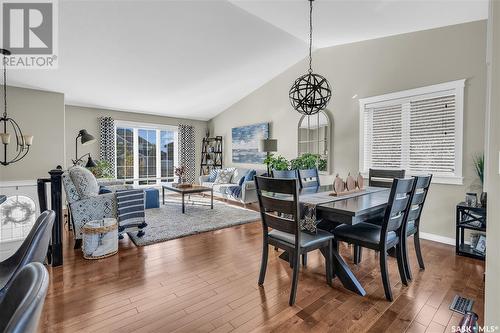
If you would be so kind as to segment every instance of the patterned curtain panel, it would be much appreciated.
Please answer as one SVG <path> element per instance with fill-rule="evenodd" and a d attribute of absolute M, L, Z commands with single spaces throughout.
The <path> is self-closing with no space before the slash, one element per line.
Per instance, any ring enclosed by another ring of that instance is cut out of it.
<path fill-rule="evenodd" d="M 110 166 L 108 172 L 113 175 L 115 174 L 115 158 L 116 154 L 115 149 L 116 149 L 115 142 L 115 136 L 114 119 L 110 117 L 99 117 L 100 125 L 100 160 L 109 162 Z"/>
<path fill-rule="evenodd" d="M 186 180 L 191 183 L 195 182 L 196 167 L 195 154 L 195 134 L 194 127 L 189 125 L 179 124 L 178 128 L 179 154 L 179 166 L 185 166 L 187 170 Z"/>

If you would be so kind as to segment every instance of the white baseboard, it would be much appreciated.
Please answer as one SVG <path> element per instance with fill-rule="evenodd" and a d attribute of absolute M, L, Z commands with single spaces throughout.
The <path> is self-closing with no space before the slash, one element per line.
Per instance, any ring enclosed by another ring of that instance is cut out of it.
<path fill-rule="evenodd" d="M 420 231 L 420 238 L 437 242 L 450 245 L 455 245 L 456 240 L 453 238 L 437 235 L 431 233 L 427 233 L 423 232 Z"/>

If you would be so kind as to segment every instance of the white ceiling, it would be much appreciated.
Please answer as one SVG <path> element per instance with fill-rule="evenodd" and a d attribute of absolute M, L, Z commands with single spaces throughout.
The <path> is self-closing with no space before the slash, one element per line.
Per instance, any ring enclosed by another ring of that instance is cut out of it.
<path fill-rule="evenodd" d="M 313 4 L 314 46 L 320 48 L 394 35 L 484 19 L 488 17 L 488 1 L 484 0 L 315 0 Z M 301 0 L 280 1 L 276 0 L 231 0 L 234 4 L 272 24 L 305 41 L 309 39 L 309 1 Z"/>
<path fill-rule="evenodd" d="M 205 120 L 210 119 L 306 56 L 308 32 L 308 2 L 304 0 L 287 1 L 79 1 L 61 0 L 59 4 L 59 68 L 55 70 L 10 70 L 9 85 L 64 92 L 66 104 L 87 106 Z M 323 47 L 487 18 L 487 0 L 465 1 L 386 1 L 382 0 L 364 1 L 339 1 L 315 0 L 315 47 Z"/>

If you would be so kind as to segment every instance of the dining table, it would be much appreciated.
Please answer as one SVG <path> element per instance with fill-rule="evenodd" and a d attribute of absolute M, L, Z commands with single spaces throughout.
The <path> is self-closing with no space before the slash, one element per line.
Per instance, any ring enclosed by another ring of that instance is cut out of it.
<path fill-rule="evenodd" d="M 301 208 L 304 207 L 312 208 L 317 221 L 326 221 L 338 224 L 354 224 L 383 216 L 386 207 L 389 199 L 390 189 L 379 187 L 367 187 L 360 190 L 338 195 L 333 195 L 333 185 L 323 185 L 325 186 L 312 187 L 301 189 L 299 193 L 299 201 Z M 334 249 L 332 258 L 335 276 L 339 278 L 340 281 L 345 288 L 362 296 L 366 296 L 366 292 L 338 251 Z M 288 256 L 284 253 L 281 257 L 286 261 Z"/>

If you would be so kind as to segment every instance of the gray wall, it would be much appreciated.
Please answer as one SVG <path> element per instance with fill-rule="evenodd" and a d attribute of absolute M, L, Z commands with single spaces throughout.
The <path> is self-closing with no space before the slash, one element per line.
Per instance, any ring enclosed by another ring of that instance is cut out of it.
<path fill-rule="evenodd" d="M 117 111 L 102 109 L 82 107 L 66 105 L 66 130 L 65 128 L 67 152 L 66 157 L 67 164 L 71 166 L 71 159 L 74 159 L 75 153 L 75 138 L 80 129 L 85 129 L 97 138 L 99 138 L 99 122 L 98 118 L 102 116 L 109 116 L 116 120 L 128 121 L 176 126 L 180 123 L 192 125 L 195 127 L 196 153 L 196 174 L 199 175 L 199 163 L 201 159 L 201 142 L 205 134 L 207 126 L 207 122 L 159 116 L 137 113 Z M 79 143 L 78 152 L 80 156 L 90 151 L 93 158 L 99 159 L 99 141 L 94 144 L 83 146 Z"/>
<path fill-rule="evenodd" d="M 8 112 L 9 117 L 13 118 L 19 125 L 24 134 L 30 134 L 34 136 L 34 142 L 27 156 L 19 162 L 6 166 L 0 166 L 0 181 L 33 180 L 40 177 L 48 177 L 48 171 L 64 163 L 64 95 L 60 93 L 49 92 L 8 86 L 7 92 Z M 1 111 L 3 114 L 3 93 L 0 99 Z M 12 129 L 8 129 L 12 136 Z M 3 85 L 0 88 L 3 92 Z M 3 147 L 1 151 L 3 154 Z"/>
<path fill-rule="evenodd" d="M 465 180 L 463 186 L 434 184 L 431 189 L 424 213 L 422 231 L 450 238 L 454 238 L 454 205 L 464 199 L 464 194 L 472 184 L 477 185 L 472 164 L 472 155 L 483 151 L 483 142 L 485 103 L 485 80 L 486 20 L 355 43 L 317 50 L 313 56 L 313 67 L 315 71 L 324 75 L 333 86 L 333 97 L 327 110 L 333 122 L 331 164 L 331 171 L 346 176 L 348 172 L 358 172 L 359 130 L 359 100 L 351 98 L 356 94 L 361 98 L 466 78 L 464 121 L 464 154 L 463 167 Z M 224 139 L 226 165 L 231 165 L 231 127 L 263 122 L 271 122 L 271 136 L 278 140 L 278 153 L 288 158 L 297 157 L 297 124 L 301 116 L 291 108 L 288 98 L 288 91 L 293 81 L 307 70 L 306 61 L 301 61 L 211 120 L 209 126 L 213 135 L 222 135 Z"/>
<path fill-rule="evenodd" d="M 487 167 L 486 178 L 486 183 L 488 194 L 487 217 L 488 215 L 487 238 L 486 275 L 485 298 L 485 324 L 498 326 L 500 323 L 500 286 L 498 282 L 500 274 L 500 224 L 498 223 L 500 214 L 500 181 L 500 167 L 499 163 L 500 141 L 500 134 L 498 130 L 500 123 L 500 2 L 492 0 L 490 9 L 489 36 L 489 47 L 491 51 L 489 58 L 489 89 L 490 95 L 488 112 L 489 116 L 489 126 L 487 129 L 487 148 L 486 163 Z"/>

